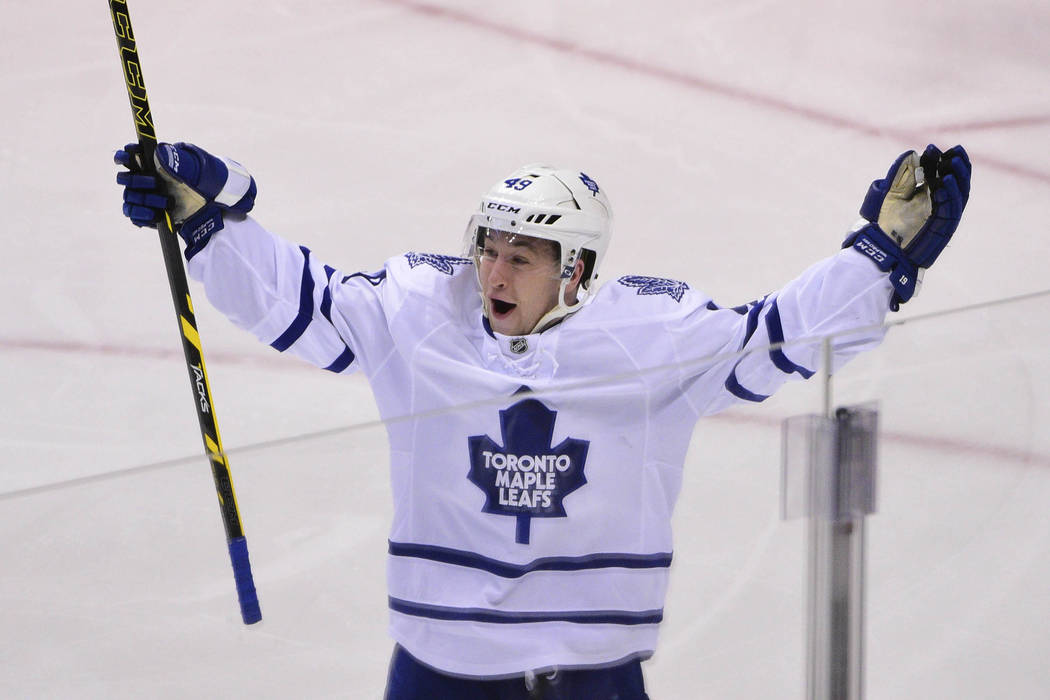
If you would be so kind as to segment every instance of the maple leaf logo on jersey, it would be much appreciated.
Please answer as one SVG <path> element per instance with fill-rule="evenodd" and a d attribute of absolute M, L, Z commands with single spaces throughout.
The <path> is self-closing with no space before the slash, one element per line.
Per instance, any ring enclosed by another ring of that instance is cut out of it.
<path fill-rule="evenodd" d="M 642 276 L 624 276 L 617 281 L 622 285 L 639 289 L 637 295 L 659 295 L 666 294 L 673 298 L 676 302 L 680 302 L 684 294 L 689 288 L 688 284 L 675 280 L 662 278 Z"/>
<path fill-rule="evenodd" d="M 408 260 L 411 269 L 424 264 L 428 265 L 441 272 L 450 276 L 454 274 L 454 265 L 460 265 L 471 264 L 471 260 L 454 256 L 438 254 L 408 252 L 405 256 Z"/>
<path fill-rule="evenodd" d="M 468 445 L 471 468 L 467 478 L 485 493 L 486 499 L 482 512 L 517 517 L 516 543 L 529 544 L 531 519 L 537 517 L 567 517 L 563 502 L 564 497 L 585 484 L 584 468 L 590 441 L 567 438 L 555 447 L 551 446 L 557 413 L 535 399 L 526 399 L 500 412 L 503 447 L 486 435 L 468 437 Z"/>

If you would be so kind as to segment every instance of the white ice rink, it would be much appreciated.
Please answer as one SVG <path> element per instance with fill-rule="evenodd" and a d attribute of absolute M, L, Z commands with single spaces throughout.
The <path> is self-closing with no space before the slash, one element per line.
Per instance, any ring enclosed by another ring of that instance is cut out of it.
<path fill-rule="evenodd" d="M 1050 699 L 1050 362 L 1050 295 L 944 315 L 940 312 L 1050 289 L 1050 4 L 1043 0 L 962 0 L 952 3 L 713 0 L 483 2 L 479 0 L 228 0 L 223 2 L 131 0 L 130 9 L 159 138 L 189 140 L 245 163 L 260 184 L 256 218 L 342 268 L 370 271 L 407 249 L 457 253 L 467 217 L 489 184 L 524 162 L 547 161 L 584 168 L 609 191 L 618 220 L 603 277 L 635 273 L 684 279 L 729 306 L 766 294 L 838 247 L 868 187 L 905 148 L 964 143 L 974 161 L 973 194 L 958 235 L 927 276 L 921 295 L 890 320 L 914 319 L 891 331 L 883 347 L 849 366 L 833 381 L 836 405 L 878 400 L 883 422 L 878 513 L 869 520 L 868 697 L 878 700 Z M 103 2 L 2 0 L 0 155 L 0 373 L 0 698 L 379 698 L 389 656 L 384 575 L 389 499 L 385 435 L 364 381 L 319 371 L 258 344 L 209 309 L 199 285 L 191 285 L 217 411 L 248 539 L 264 621 L 242 626 L 209 469 L 202 452 L 157 238 L 122 219 L 111 155 L 135 136 L 108 9 Z M 815 380 L 698 425 L 676 514 L 675 560 L 660 649 L 644 667 L 653 700 L 802 698 L 804 690 L 805 525 L 779 517 L 779 422 L 788 415 L 820 412 L 822 386 Z"/>

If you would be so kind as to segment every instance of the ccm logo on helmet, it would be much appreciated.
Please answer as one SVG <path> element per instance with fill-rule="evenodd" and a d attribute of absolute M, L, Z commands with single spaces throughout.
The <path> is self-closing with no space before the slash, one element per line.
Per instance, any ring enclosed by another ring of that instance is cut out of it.
<path fill-rule="evenodd" d="M 520 207 L 516 207 L 511 205 L 494 202 L 487 202 L 487 209 L 510 213 L 520 213 Z"/>

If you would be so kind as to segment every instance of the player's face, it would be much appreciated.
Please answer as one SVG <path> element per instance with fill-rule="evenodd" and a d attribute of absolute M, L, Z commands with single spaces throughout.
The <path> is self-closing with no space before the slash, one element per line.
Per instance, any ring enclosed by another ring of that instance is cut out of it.
<path fill-rule="evenodd" d="M 545 314 L 557 305 L 560 286 L 559 263 L 549 242 L 525 236 L 493 232 L 485 237 L 479 256 L 479 276 L 491 326 L 494 331 L 506 335 L 524 335 L 530 333 Z"/>

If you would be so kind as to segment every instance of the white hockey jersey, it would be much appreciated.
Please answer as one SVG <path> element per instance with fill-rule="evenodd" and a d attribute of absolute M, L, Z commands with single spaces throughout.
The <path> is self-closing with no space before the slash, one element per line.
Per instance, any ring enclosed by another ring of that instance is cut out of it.
<path fill-rule="evenodd" d="M 778 292 L 739 308 L 722 308 L 684 282 L 631 275 L 605 284 L 584 308 L 545 332 L 513 338 L 492 333 L 484 321 L 473 262 L 444 255 L 409 253 L 391 259 L 375 274 L 343 272 L 317 262 L 308 250 L 275 237 L 250 219 L 231 220 L 187 266 L 219 311 L 264 342 L 339 374 L 360 369 L 367 375 L 383 419 L 410 417 L 388 424 L 394 509 L 387 569 L 391 635 L 417 659 L 452 674 L 498 677 L 551 667 L 594 666 L 653 654 L 672 557 L 671 515 L 680 487 L 682 466 L 696 419 L 740 401 L 761 401 L 790 378 L 808 377 L 819 367 L 820 347 L 795 345 L 738 356 L 735 351 L 879 324 L 887 312 L 892 289 L 886 275 L 851 248 L 816 264 Z M 882 330 L 868 330 L 837 342 L 835 365 L 881 341 Z"/>

